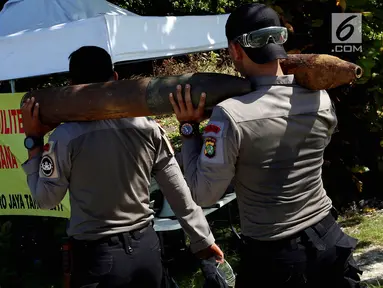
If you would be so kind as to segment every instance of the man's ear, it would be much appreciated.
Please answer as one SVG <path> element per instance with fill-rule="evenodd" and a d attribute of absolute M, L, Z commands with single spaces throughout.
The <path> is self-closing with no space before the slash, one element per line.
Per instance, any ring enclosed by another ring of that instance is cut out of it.
<path fill-rule="evenodd" d="M 230 42 L 229 45 L 229 51 L 231 56 L 234 61 L 241 61 L 243 58 L 243 54 L 244 52 L 241 46 L 237 43 Z"/>
<path fill-rule="evenodd" d="M 115 70 L 114 73 L 113 77 L 116 82 L 119 78 L 118 74 Z"/>

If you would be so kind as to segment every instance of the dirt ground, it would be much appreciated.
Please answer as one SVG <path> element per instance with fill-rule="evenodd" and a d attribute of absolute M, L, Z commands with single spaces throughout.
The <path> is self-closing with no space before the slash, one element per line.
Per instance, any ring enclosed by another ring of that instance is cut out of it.
<path fill-rule="evenodd" d="M 378 284 L 383 285 L 383 246 L 371 246 L 362 249 L 354 254 L 356 260 L 360 266 L 361 270 L 363 270 L 363 273 L 361 277 L 362 280 L 368 283 L 378 285 Z"/>

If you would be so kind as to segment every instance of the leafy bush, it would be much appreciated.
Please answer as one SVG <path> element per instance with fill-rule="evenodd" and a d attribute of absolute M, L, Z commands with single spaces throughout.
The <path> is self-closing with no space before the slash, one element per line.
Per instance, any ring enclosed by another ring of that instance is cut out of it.
<path fill-rule="evenodd" d="M 206 72 L 212 72 L 221 73 L 239 76 L 239 73 L 235 70 L 227 53 L 227 50 L 222 50 L 220 51 L 212 51 L 207 53 L 191 54 L 184 57 L 180 60 L 179 58 L 173 58 L 157 61 L 155 61 L 153 68 L 153 75 L 155 76 L 178 75 L 187 73 Z"/>

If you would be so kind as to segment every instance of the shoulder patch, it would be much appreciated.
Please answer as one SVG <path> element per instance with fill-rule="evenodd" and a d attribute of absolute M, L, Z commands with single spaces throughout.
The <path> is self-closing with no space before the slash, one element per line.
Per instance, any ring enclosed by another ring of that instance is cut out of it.
<path fill-rule="evenodd" d="M 213 158 L 215 156 L 216 152 L 216 139 L 212 137 L 206 137 L 205 141 L 204 150 L 204 155 L 209 158 Z"/>
<path fill-rule="evenodd" d="M 43 150 L 42 158 L 40 162 L 39 177 L 44 178 L 58 178 L 57 161 L 57 159 L 54 148 L 55 148 L 56 142 L 52 141 L 50 141 L 44 145 Z"/>
<path fill-rule="evenodd" d="M 54 149 L 55 143 L 54 141 L 50 141 L 44 145 L 43 148 L 43 155 L 49 154 L 53 153 L 51 152 L 55 150 L 52 149 Z"/>
<path fill-rule="evenodd" d="M 217 137 L 217 138 L 225 136 L 224 135 L 224 129 L 226 125 L 225 121 L 209 121 L 208 125 L 205 127 L 204 132 L 204 136 L 213 137 Z"/>
<path fill-rule="evenodd" d="M 40 165 L 40 170 L 42 174 L 46 177 L 51 177 L 53 173 L 55 170 L 54 163 L 51 157 L 47 155 L 46 155 L 42 157 Z"/>
<path fill-rule="evenodd" d="M 214 124 L 210 124 L 206 126 L 204 130 L 205 133 L 207 133 L 211 132 L 216 133 L 220 132 L 221 128 L 218 126 Z"/>

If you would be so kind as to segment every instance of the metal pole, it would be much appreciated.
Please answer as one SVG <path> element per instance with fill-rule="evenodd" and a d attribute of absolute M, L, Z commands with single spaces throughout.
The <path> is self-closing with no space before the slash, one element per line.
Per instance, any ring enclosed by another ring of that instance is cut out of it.
<path fill-rule="evenodd" d="M 15 80 L 10 80 L 9 83 L 10 81 L 11 89 L 11 93 L 14 93 L 12 94 L 16 93 L 15 84 Z"/>

